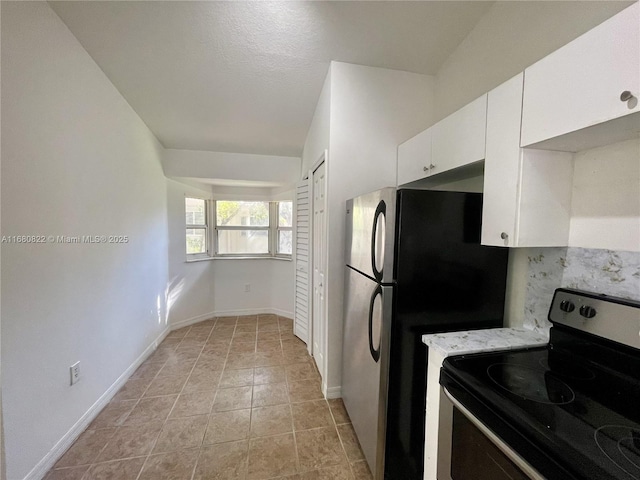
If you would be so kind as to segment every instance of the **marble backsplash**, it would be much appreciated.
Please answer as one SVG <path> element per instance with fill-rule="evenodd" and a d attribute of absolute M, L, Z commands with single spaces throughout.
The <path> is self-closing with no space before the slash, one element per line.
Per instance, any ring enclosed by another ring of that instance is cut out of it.
<path fill-rule="evenodd" d="M 640 300 L 640 252 L 619 251 L 565 247 L 560 248 L 530 248 L 528 254 L 527 291 L 525 301 L 524 327 L 538 331 L 547 331 L 551 325 L 547 319 L 548 310 L 555 289 L 561 287 L 572 288 L 630 299 Z"/>

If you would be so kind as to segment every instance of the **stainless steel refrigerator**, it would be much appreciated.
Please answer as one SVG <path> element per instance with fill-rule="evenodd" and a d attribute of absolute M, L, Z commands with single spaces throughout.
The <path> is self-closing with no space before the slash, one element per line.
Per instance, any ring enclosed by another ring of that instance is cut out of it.
<path fill-rule="evenodd" d="M 346 248 L 345 311 L 343 358 L 342 397 L 374 479 L 403 480 L 422 479 L 423 469 L 426 392 L 427 349 L 421 340 L 422 334 L 503 326 L 508 249 L 480 246 L 482 194 L 387 188 L 347 201 Z"/>

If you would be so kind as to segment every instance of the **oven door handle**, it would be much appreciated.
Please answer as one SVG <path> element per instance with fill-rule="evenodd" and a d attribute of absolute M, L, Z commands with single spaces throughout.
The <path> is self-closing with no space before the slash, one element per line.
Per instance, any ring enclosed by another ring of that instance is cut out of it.
<path fill-rule="evenodd" d="M 546 480 L 546 477 L 542 476 L 539 472 L 515 452 L 499 437 L 486 426 L 478 419 L 464 406 L 442 385 L 443 392 L 451 403 L 475 426 L 506 456 L 526 474 L 533 480 Z"/>

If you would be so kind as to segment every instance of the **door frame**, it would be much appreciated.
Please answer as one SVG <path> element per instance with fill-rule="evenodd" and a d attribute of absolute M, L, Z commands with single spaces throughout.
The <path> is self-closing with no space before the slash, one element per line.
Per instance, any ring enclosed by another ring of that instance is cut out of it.
<path fill-rule="evenodd" d="M 313 178 L 314 174 L 324 162 L 325 172 L 324 192 L 325 204 L 325 219 L 328 219 L 328 203 L 327 199 L 328 185 L 328 174 L 329 170 L 328 161 L 328 151 L 326 148 L 317 160 L 309 169 L 307 177 L 310 181 L 311 190 L 309 195 L 310 199 L 310 212 L 312 216 L 310 223 L 310 242 L 312 246 L 310 249 L 310 260 L 312 282 L 311 289 L 313 293 L 315 285 L 315 277 L 313 270 L 315 256 L 313 247 L 316 233 L 314 227 L 313 214 L 315 207 L 314 203 L 315 193 Z M 324 342 L 320 343 L 320 353 L 322 360 L 322 386 L 323 394 L 326 394 L 326 378 L 328 363 L 328 325 L 327 318 L 328 298 L 326 286 L 326 278 L 328 263 L 328 256 L 325 254 L 325 260 L 322 266 L 325 273 L 325 286 L 323 304 L 323 317 L 318 321 L 324 326 L 325 334 Z M 314 346 L 314 338 L 317 333 L 315 330 L 315 295 L 311 295 L 310 309 L 309 342 L 307 346 L 310 355 L 315 357 Z M 328 222 L 325 221 L 324 235 L 322 241 L 325 250 L 328 250 Z"/>

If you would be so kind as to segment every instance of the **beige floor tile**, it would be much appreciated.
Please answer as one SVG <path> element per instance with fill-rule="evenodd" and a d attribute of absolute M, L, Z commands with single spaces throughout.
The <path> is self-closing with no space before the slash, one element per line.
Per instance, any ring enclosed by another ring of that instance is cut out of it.
<path fill-rule="evenodd" d="M 295 430 L 307 430 L 312 428 L 329 427 L 333 426 L 333 420 L 327 403 L 324 399 L 307 402 L 297 403 L 292 404 L 292 411 Z"/>
<path fill-rule="evenodd" d="M 289 391 L 289 395 L 292 403 L 297 402 L 301 402 L 320 399 L 324 398 L 321 391 L 319 382 L 316 380 L 302 380 L 288 383 Z"/>
<path fill-rule="evenodd" d="M 83 480 L 136 480 L 141 469 L 145 461 L 146 457 L 139 457 L 122 460 L 119 460 L 93 465 Z"/>
<path fill-rule="evenodd" d="M 237 325 L 250 324 L 257 324 L 258 315 L 246 315 L 244 316 L 239 316 L 237 319 Z"/>
<path fill-rule="evenodd" d="M 193 371 L 189 377 L 182 391 L 182 394 L 191 393 L 212 391 L 217 388 L 222 372 L 220 371 L 208 371 L 203 373 Z"/>
<path fill-rule="evenodd" d="M 293 320 L 289 318 L 285 317 L 278 317 L 278 321 L 280 330 L 293 330 Z"/>
<path fill-rule="evenodd" d="M 112 401 L 137 399 L 141 398 L 147 388 L 153 380 L 153 376 L 144 378 L 129 379 L 118 392 L 114 397 Z"/>
<path fill-rule="evenodd" d="M 284 435 L 256 438 L 250 441 L 248 460 L 248 479 L 252 480 L 265 479 L 291 474 L 295 474 L 297 469 L 296 462 L 296 452 L 294 439 L 292 434 L 284 434 Z"/>
<path fill-rule="evenodd" d="M 285 375 L 285 371 L 283 366 L 274 366 L 270 367 L 256 367 L 254 370 L 254 385 L 277 383 L 284 383 L 286 379 Z"/>
<path fill-rule="evenodd" d="M 280 340 L 283 341 L 288 342 L 296 339 L 295 335 L 294 335 L 292 330 L 280 330 L 279 332 Z"/>
<path fill-rule="evenodd" d="M 255 342 L 235 342 L 230 345 L 229 354 L 231 357 L 235 357 L 239 354 L 249 353 L 252 354 L 256 352 L 256 346 Z"/>
<path fill-rule="evenodd" d="M 167 396 L 145 398 L 141 399 L 134 409 L 133 409 L 124 422 L 123 425 L 128 426 L 135 425 L 139 425 L 151 422 L 163 422 L 168 416 L 177 398 L 177 395 L 173 395 Z"/>
<path fill-rule="evenodd" d="M 178 418 L 196 415 L 210 414 L 215 396 L 215 390 L 210 391 L 182 394 L 179 396 L 170 414 L 170 418 Z"/>
<path fill-rule="evenodd" d="M 179 394 L 182 390 L 187 378 L 187 374 L 181 375 L 160 376 L 160 373 L 151 383 L 145 392 L 143 397 L 153 397 L 166 395 Z"/>
<path fill-rule="evenodd" d="M 280 383 L 278 384 L 272 384 L 254 385 L 253 390 L 253 397 L 252 406 L 255 407 L 268 406 L 272 405 L 285 404 L 289 403 L 289 397 L 287 391 L 287 387 L 286 383 Z"/>
<path fill-rule="evenodd" d="M 283 365 L 285 361 L 283 354 L 279 351 L 272 351 L 270 352 L 257 352 L 255 358 L 254 365 L 255 367 L 268 366 L 272 366 Z"/>
<path fill-rule="evenodd" d="M 289 383 L 304 380 L 314 380 L 320 384 L 320 377 L 314 365 L 310 362 L 300 362 L 302 363 L 297 363 L 286 365 L 285 368 L 287 380 Z"/>
<path fill-rule="evenodd" d="M 166 338 L 166 339 L 181 338 L 185 336 L 191 327 L 189 325 L 188 327 L 184 327 L 176 330 L 170 331 Z"/>
<path fill-rule="evenodd" d="M 355 462 L 351 464 L 353 474 L 355 480 L 373 480 L 371 473 L 366 460 Z"/>
<path fill-rule="evenodd" d="M 253 408 L 251 416 L 251 426 L 250 435 L 253 437 L 273 435 L 292 432 L 292 418 L 290 406 L 287 404 Z"/>
<path fill-rule="evenodd" d="M 188 376 L 195 365 L 196 358 L 176 363 L 166 363 L 158 373 L 158 377 L 171 376 Z"/>
<path fill-rule="evenodd" d="M 243 387 L 237 387 L 221 389 L 217 391 L 213 406 L 213 411 L 217 412 L 224 411 L 250 408 L 252 400 L 252 386 L 245 386 Z"/>
<path fill-rule="evenodd" d="M 235 441 L 247 439 L 249 435 L 251 420 L 251 409 L 244 409 L 242 410 L 235 410 L 211 414 L 204 439 L 204 445 Z"/>
<path fill-rule="evenodd" d="M 281 343 L 279 338 L 273 340 L 259 340 L 257 343 L 256 352 L 261 353 L 282 353 L 282 348 Z M 279 336 L 279 332 L 266 332 L 269 333 L 274 333 Z"/>
<path fill-rule="evenodd" d="M 225 366 L 226 360 L 226 356 L 218 355 L 219 354 L 213 355 L 202 354 L 198 359 L 193 369 L 194 373 L 205 373 L 209 371 L 221 371 Z"/>
<path fill-rule="evenodd" d="M 250 368 L 255 367 L 255 353 L 239 353 L 229 354 L 226 361 L 225 368 L 233 369 Z"/>
<path fill-rule="evenodd" d="M 106 406 L 91 423 L 88 429 L 92 430 L 101 428 L 121 426 L 135 406 L 138 400 L 130 400 L 116 401 L 114 400 L 107 404 Z"/>
<path fill-rule="evenodd" d="M 277 331 L 275 332 L 279 331 L 279 327 L 278 326 L 277 321 L 271 322 L 261 322 L 259 319 L 258 326 L 258 332 Z"/>
<path fill-rule="evenodd" d="M 350 462 L 353 462 L 364 459 L 364 455 L 361 449 L 355 432 L 351 424 L 344 424 L 336 426 L 343 445 L 344 449 Z"/>
<path fill-rule="evenodd" d="M 342 398 L 336 399 L 329 399 L 328 402 L 329 405 L 336 424 L 342 424 L 351 422 L 345 407 Z"/>
<path fill-rule="evenodd" d="M 44 480 L 81 480 L 89 468 L 89 464 L 84 466 L 67 468 L 55 470 L 50 471 Z"/>
<path fill-rule="evenodd" d="M 242 323 L 238 323 L 234 331 L 235 334 L 248 332 L 249 333 L 256 333 L 257 331 L 257 321 L 253 321 L 255 322 Z"/>
<path fill-rule="evenodd" d="M 220 382 L 220 387 L 223 388 L 228 387 L 247 386 L 253 384 L 253 369 L 252 368 L 248 369 L 236 369 L 232 370 L 226 369 L 223 372 Z"/>
<path fill-rule="evenodd" d="M 54 468 L 72 467 L 90 464 L 94 462 L 102 450 L 116 432 L 116 428 L 106 428 L 95 430 L 87 430 L 81 434 L 74 443 L 60 459 L 56 464 Z"/>
<path fill-rule="evenodd" d="M 98 458 L 98 462 L 148 455 L 152 449 L 156 440 L 160 433 L 163 423 L 161 420 L 153 423 L 147 423 L 142 425 L 118 427 L 118 428 L 105 447 Z"/>
<path fill-rule="evenodd" d="M 220 317 L 216 318 L 216 322 L 215 327 L 222 326 L 235 326 L 237 322 L 237 316 L 222 316 L 224 317 Z"/>
<path fill-rule="evenodd" d="M 201 415 L 197 416 L 193 416 L 177 419 L 169 419 L 164 425 L 153 450 L 153 454 L 192 448 L 199 448 L 202 444 L 208 420 L 208 415 Z"/>
<path fill-rule="evenodd" d="M 130 380 L 148 379 L 149 383 L 156 375 L 163 366 L 162 364 L 154 363 L 144 363 L 138 368 L 130 378 Z"/>
<path fill-rule="evenodd" d="M 255 342 L 257 337 L 257 332 L 253 331 L 254 332 L 248 331 L 250 332 L 244 331 L 240 331 L 236 328 L 233 336 L 232 343 L 239 342 Z"/>
<path fill-rule="evenodd" d="M 149 456 L 140 475 L 139 480 L 190 480 L 199 454 L 199 449 L 193 449 L 191 450 L 183 450 Z"/>
<path fill-rule="evenodd" d="M 301 471 L 316 470 L 342 464 L 346 464 L 346 457 L 336 431 L 335 427 L 321 428 L 296 432 L 296 440 Z"/>
<path fill-rule="evenodd" d="M 350 468 L 348 464 L 343 464 L 312 471 L 300 474 L 300 480 L 352 480 L 353 478 Z"/>
<path fill-rule="evenodd" d="M 198 459 L 194 475 L 192 480 L 245 480 L 247 471 L 247 459 L 248 445 L 247 441 L 234 442 L 224 443 L 203 448 Z"/>
<path fill-rule="evenodd" d="M 259 344 L 265 342 L 280 342 L 280 332 L 278 331 L 262 331 L 260 332 L 259 332 L 257 337 L 258 343 Z"/>

